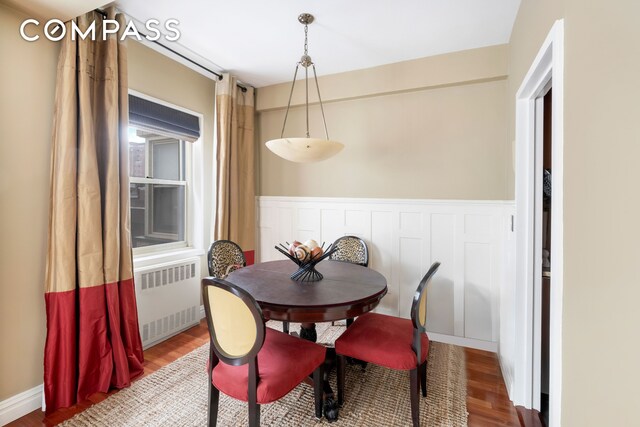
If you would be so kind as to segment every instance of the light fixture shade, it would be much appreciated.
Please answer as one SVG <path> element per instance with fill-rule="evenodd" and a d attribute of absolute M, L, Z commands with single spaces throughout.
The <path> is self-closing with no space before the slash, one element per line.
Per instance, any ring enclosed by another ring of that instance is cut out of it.
<path fill-rule="evenodd" d="M 318 162 L 331 157 L 341 151 L 345 147 L 342 143 L 325 139 L 300 137 L 283 138 L 267 141 L 265 144 L 272 152 L 280 157 L 293 162 L 302 163 Z"/>
<path fill-rule="evenodd" d="M 305 40 L 304 45 L 304 53 L 296 66 L 292 82 L 280 138 L 268 141 L 265 144 L 273 153 L 282 158 L 293 162 L 306 163 L 322 161 L 338 153 L 344 148 L 343 144 L 329 139 L 323 105 L 318 82 L 315 65 L 308 53 L 308 25 L 314 21 L 313 15 L 306 13 L 298 15 L 298 21 L 304 25 Z M 298 72 L 300 67 L 304 68 L 306 127 L 306 137 L 285 138 L 284 134 Z M 325 132 L 325 139 L 311 138 L 309 130 L 309 67 L 312 70 Z"/>

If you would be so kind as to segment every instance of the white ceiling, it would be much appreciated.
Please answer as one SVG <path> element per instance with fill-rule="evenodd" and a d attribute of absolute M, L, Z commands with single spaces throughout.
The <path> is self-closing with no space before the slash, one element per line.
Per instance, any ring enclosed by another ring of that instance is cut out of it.
<path fill-rule="evenodd" d="M 117 7 L 139 21 L 155 18 L 161 21 L 172 18 L 178 19 L 181 33 L 178 50 L 188 49 L 196 60 L 200 57 L 224 70 L 236 74 L 242 81 L 258 87 L 290 80 L 303 48 L 303 27 L 296 19 L 300 13 L 307 12 L 315 15 L 315 22 L 309 26 L 309 53 L 315 62 L 319 76 L 445 53 L 505 43 L 509 41 L 511 31 L 521 0 L 402 0 L 398 1 L 366 0 L 243 0 L 230 1 L 210 0 L 118 0 Z"/>
<path fill-rule="evenodd" d="M 104 0 L 8 0 L 0 0 L 0 2 L 25 13 L 30 17 L 40 19 L 43 23 L 50 19 L 55 18 L 66 21 L 104 4 Z"/>

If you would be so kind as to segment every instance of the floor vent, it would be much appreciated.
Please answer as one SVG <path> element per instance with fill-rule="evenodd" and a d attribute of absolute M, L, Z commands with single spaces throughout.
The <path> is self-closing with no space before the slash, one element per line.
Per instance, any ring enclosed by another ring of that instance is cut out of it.
<path fill-rule="evenodd" d="M 198 323 L 200 311 L 200 278 L 196 274 L 200 269 L 200 258 L 191 258 L 175 263 L 158 265 L 136 269 L 135 274 L 136 291 L 141 338 L 145 349 Z"/>

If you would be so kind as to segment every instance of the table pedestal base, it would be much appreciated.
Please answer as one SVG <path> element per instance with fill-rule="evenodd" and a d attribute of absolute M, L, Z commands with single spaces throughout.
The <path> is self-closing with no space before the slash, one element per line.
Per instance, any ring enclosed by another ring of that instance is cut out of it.
<path fill-rule="evenodd" d="M 327 348 L 323 381 L 324 399 L 324 405 L 323 409 L 324 415 L 328 422 L 333 422 L 338 419 L 339 411 L 338 404 L 334 393 L 328 380 L 330 372 L 336 367 L 336 354 L 334 348 Z M 317 338 L 316 327 L 315 323 L 302 323 L 300 330 L 300 337 L 309 341 L 316 342 Z"/>
<path fill-rule="evenodd" d="M 310 341 L 314 342 L 314 344 L 317 340 L 316 324 L 314 323 L 303 323 L 301 324 L 300 333 L 300 338 Z"/>

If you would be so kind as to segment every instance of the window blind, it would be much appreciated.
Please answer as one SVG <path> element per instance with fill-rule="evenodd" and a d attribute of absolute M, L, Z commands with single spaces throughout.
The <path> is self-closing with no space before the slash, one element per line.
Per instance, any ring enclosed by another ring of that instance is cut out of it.
<path fill-rule="evenodd" d="M 200 127 L 199 118 L 191 114 L 144 99 L 129 94 L 129 120 L 131 125 L 142 128 L 149 131 L 154 131 L 174 135 L 185 141 L 193 142 L 200 138 Z"/>

